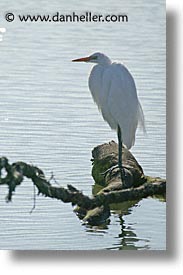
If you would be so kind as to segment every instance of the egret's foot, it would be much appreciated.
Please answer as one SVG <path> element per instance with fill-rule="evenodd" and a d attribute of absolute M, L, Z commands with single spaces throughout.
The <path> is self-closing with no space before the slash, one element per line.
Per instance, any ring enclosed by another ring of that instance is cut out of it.
<path fill-rule="evenodd" d="M 128 177 L 124 168 L 125 167 L 119 167 L 118 163 L 117 165 L 115 165 L 108 169 L 102 173 L 100 174 L 104 176 L 105 179 L 108 174 L 110 178 L 111 178 L 113 170 L 118 169 L 119 169 L 118 172 L 120 169 L 120 175 L 123 188 L 128 188 L 128 184 L 127 179 Z"/>
<path fill-rule="evenodd" d="M 125 169 L 122 167 L 118 168 L 120 169 L 120 173 L 122 185 L 125 187 L 126 185 L 126 181 L 127 175 L 126 177 Z"/>
<path fill-rule="evenodd" d="M 110 178 L 111 177 L 112 171 L 120 166 L 117 165 L 115 165 L 111 167 L 105 171 L 100 174 L 104 176 L 105 179 L 108 173 L 109 173 Z"/>

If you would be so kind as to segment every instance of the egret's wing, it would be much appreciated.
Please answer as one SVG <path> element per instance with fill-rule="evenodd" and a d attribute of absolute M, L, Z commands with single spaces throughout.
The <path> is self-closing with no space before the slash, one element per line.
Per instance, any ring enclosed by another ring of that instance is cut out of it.
<path fill-rule="evenodd" d="M 94 101 L 97 105 L 100 111 L 101 109 L 100 96 L 100 92 L 102 89 L 102 77 L 104 69 L 104 67 L 99 65 L 95 65 L 97 66 L 94 66 L 90 74 L 88 84 L 89 84 L 89 88 L 90 90 Z"/>
<path fill-rule="evenodd" d="M 108 93 L 107 106 L 111 115 L 116 122 L 121 128 L 122 132 L 123 143 L 129 148 L 134 144 L 135 138 L 135 134 L 139 118 L 139 111 L 138 113 L 139 106 L 139 102 L 137 96 L 135 84 L 133 78 L 129 72 L 126 67 L 120 64 L 113 63 L 109 68 L 104 71 L 103 78 L 103 87 L 106 91 L 107 88 L 104 82 L 109 83 L 108 88 Z"/>
<path fill-rule="evenodd" d="M 89 88 L 90 90 L 94 101 L 97 105 L 102 114 L 103 117 L 105 121 L 109 122 L 108 123 L 112 129 L 116 129 L 117 127 L 117 125 L 110 113 L 109 110 L 107 100 L 108 102 L 108 98 L 110 90 L 109 88 L 111 84 L 111 78 L 105 77 L 108 74 L 105 74 L 106 68 L 106 67 L 99 65 L 95 65 L 97 66 L 94 66 L 89 77 Z"/>
<path fill-rule="evenodd" d="M 103 117 L 108 123 L 112 129 L 117 129 L 118 124 L 122 131 L 123 142 L 129 149 L 134 144 L 135 138 L 135 134 L 138 122 L 144 125 L 144 119 L 143 112 L 137 97 L 136 89 L 135 84 L 133 78 L 129 72 L 126 67 L 121 64 L 112 63 L 112 65 L 105 67 L 106 66 L 96 65 L 92 70 L 89 79 L 89 87 L 93 98 L 98 107 L 101 112 Z"/>
<path fill-rule="evenodd" d="M 142 129 L 145 134 L 146 132 L 145 119 L 141 104 L 140 103 L 139 101 L 138 115 L 138 120 L 139 124 Z"/>

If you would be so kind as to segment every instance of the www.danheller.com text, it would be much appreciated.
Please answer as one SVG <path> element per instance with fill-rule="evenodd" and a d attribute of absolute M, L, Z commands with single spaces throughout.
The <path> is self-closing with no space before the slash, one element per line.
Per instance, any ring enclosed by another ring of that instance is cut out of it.
<path fill-rule="evenodd" d="M 69 14 L 63 14 L 59 12 L 58 12 L 51 14 L 16 14 L 13 12 L 7 12 L 4 17 L 6 21 L 11 22 L 12 22 L 17 19 L 21 22 L 87 22 L 120 22 L 124 23 L 129 21 L 129 18 L 127 14 L 100 14 L 89 12 L 85 12 L 81 14 L 77 14 L 76 12 L 73 12 Z"/>

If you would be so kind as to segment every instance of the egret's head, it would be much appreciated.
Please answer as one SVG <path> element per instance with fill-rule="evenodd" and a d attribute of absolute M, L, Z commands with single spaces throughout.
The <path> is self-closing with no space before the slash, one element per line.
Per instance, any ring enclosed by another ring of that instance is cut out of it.
<path fill-rule="evenodd" d="M 107 65 L 111 64 L 111 61 L 105 54 L 98 52 L 95 53 L 87 57 L 85 57 L 77 59 L 71 60 L 74 62 L 85 62 L 96 63 L 102 65 Z"/>

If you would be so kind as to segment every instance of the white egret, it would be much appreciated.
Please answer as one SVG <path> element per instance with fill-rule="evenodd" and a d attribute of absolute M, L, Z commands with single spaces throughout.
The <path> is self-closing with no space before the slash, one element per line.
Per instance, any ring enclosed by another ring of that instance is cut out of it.
<path fill-rule="evenodd" d="M 121 172 L 121 180 L 125 182 L 125 173 L 122 164 L 122 143 L 129 149 L 134 145 L 137 126 L 139 124 L 145 129 L 144 117 L 142 108 L 137 96 L 136 86 L 133 78 L 131 74 L 128 70 L 123 64 L 112 62 L 109 57 L 108 57 L 102 53 L 97 52 L 87 57 L 71 60 L 74 62 L 89 62 L 97 64 L 93 67 L 89 77 L 89 88 L 91 92 L 94 102 L 98 105 L 99 110 L 100 110 L 105 121 L 107 121 L 111 128 L 117 131 L 118 139 L 118 166 Z"/>

